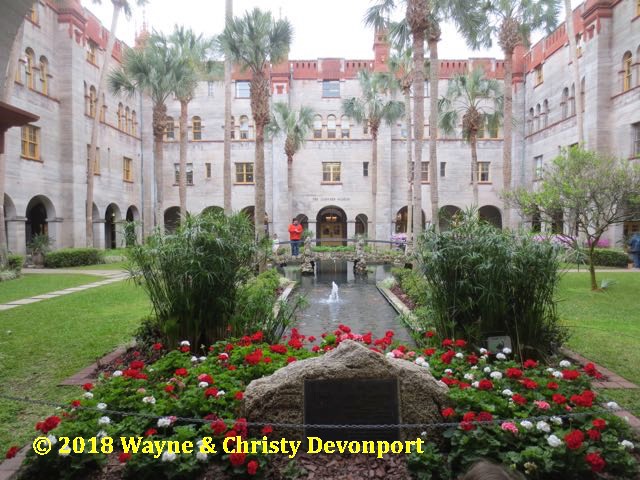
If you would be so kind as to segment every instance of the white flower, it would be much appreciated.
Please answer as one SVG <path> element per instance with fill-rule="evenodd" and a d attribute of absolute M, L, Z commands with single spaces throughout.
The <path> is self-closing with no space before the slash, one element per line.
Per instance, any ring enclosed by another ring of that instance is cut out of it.
<path fill-rule="evenodd" d="M 449 374 L 453 373 L 453 370 L 448 368 L 444 370 L 444 372 L 445 374 Z"/>
<path fill-rule="evenodd" d="M 415 359 L 415 363 L 419 365 L 421 365 L 425 362 L 425 358 L 420 356 Z"/>
<path fill-rule="evenodd" d="M 198 461 L 202 462 L 206 462 L 208 458 L 206 453 L 204 453 L 200 451 L 199 450 L 196 454 L 196 457 Z"/>
<path fill-rule="evenodd" d="M 512 353 L 512 350 L 510 348 L 506 347 L 504 349 L 503 347 L 502 353 L 505 353 L 503 354 L 508 355 Z"/>
<path fill-rule="evenodd" d="M 520 421 L 520 425 L 524 428 L 528 430 L 529 430 L 533 428 L 533 426 L 532 422 L 528 421 L 529 420 L 525 420 L 521 422 Z"/>
<path fill-rule="evenodd" d="M 191 362 L 194 363 L 198 362 L 198 357 L 194 356 L 191 357 Z"/>
<path fill-rule="evenodd" d="M 105 431 L 104 430 L 100 430 L 96 435 L 97 438 L 102 438 L 108 436 L 108 433 Z"/>
<path fill-rule="evenodd" d="M 487 366 L 488 367 L 486 367 L 483 369 L 484 373 L 489 373 L 491 372 L 491 368 Z"/>
<path fill-rule="evenodd" d="M 387 352 L 386 355 L 386 357 L 391 359 L 395 357 L 393 353 L 394 352 Z"/>
<path fill-rule="evenodd" d="M 225 395 L 227 393 L 223 390 L 220 390 L 216 395 L 216 397 L 220 397 Z"/>
<path fill-rule="evenodd" d="M 562 425 L 563 423 L 563 421 L 561 417 L 554 416 L 550 418 L 550 421 L 556 425 Z"/>
<path fill-rule="evenodd" d="M 608 402 L 606 405 L 607 408 L 611 410 L 616 410 L 620 409 L 619 405 L 615 402 Z"/>
<path fill-rule="evenodd" d="M 550 446 L 554 448 L 559 447 L 561 444 L 562 446 L 562 440 L 560 440 L 557 436 L 553 435 L 551 435 L 547 438 L 547 442 L 549 445 Z"/>
<path fill-rule="evenodd" d="M 203 382 L 199 382 L 199 385 L 198 383 L 199 388 L 207 388 L 209 386 L 208 382 L 202 381 Z"/>
<path fill-rule="evenodd" d="M 428 432 L 425 431 L 421 432 L 421 436 L 424 437 L 428 436 L 427 435 L 427 433 Z"/>
<path fill-rule="evenodd" d="M 499 360 L 506 360 L 506 356 L 502 353 L 498 353 L 497 355 L 496 353 L 496 359 Z"/>
<path fill-rule="evenodd" d="M 466 373 L 464 376 L 464 379 L 467 380 L 473 380 L 475 378 L 474 374 L 470 373 Z"/>
<path fill-rule="evenodd" d="M 143 403 L 154 404 L 156 403 L 156 400 L 154 396 L 147 396 L 142 399 L 142 401 Z"/>
<path fill-rule="evenodd" d="M 175 459 L 176 461 L 177 456 L 175 453 L 167 451 L 163 452 L 163 453 L 160 461 L 167 462 L 173 462 Z"/>
<path fill-rule="evenodd" d="M 479 367 L 476 365 L 474 365 L 469 368 L 472 370 L 478 370 Z"/>
<path fill-rule="evenodd" d="M 105 403 L 98 403 L 96 407 L 99 410 L 105 410 L 107 408 L 107 404 Z"/>
<path fill-rule="evenodd" d="M 479 383 L 480 382 L 476 381 L 472 383 L 472 387 L 474 388 L 478 388 L 479 387 Z"/>
<path fill-rule="evenodd" d="M 542 431 L 548 433 L 551 431 L 550 425 L 547 423 L 543 421 L 539 421 L 538 423 L 537 421 L 536 428 L 537 430 Z"/>
<path fill-rule="evenodd" d="M 510 397 L 514 394 L 513 393 L 510 389 L 506 389 L 502 391 L 502 395 Z"/>
<path fill-rule="evenodd" d="M 495 372 L 491 372 L 490 377 L 495 380 L 499 380 L 502 379 L 503 376 L 501 372 L 497 371 L 493 371 Z"/>
<path fill-rule="evenodd" d="M 430 367 L 429 363 L 425 361 L 425 362 L 422 363 L 422 366 L 425 368 L 429 369 Z"/>
<path fill-rule="evenodd" d="M 455 354 L 455 357 L 459 359 L 463 359 L 464 357 L 465 356 L 461 353 L 459 352 Z"/>
<path fill-rule="evenodd" d="M 147 370 L 149 372 L 153 372 L 155 371 L 154 368 L 150 367 L 148 367 Z"/>
<path fill-rule="evenodd" d="M 480 348 L 479 352 L 484 355 L 485 354 L 487 353 L 487 349 L 483 348 Z"/>
<path fill-rule="evenodd" d="M 167 427 L 171 425 L 171 419 L 167 417 L 163 417 L 157 420 L 157 426 L 161 428 L 163 427 Z"/>
<path fill-rule="evenodd" d="M 180 346 L 190 346 L 190 342 L 186 340 L 180 342 Z"/>
<path fill-rule="evenodd" d="M 92 399 L 94 395 L 92 394 L 94 393 L 89 392 L 85 392 L 83 396 L 88 399 Z"/>
<path fill-rule="evenodd" d="M 480 359 L 482 360 L 486 360 L 488 357 L 488 355 L 486 354 L 482 355 L 481 355 Z"/>
<path fill-rule="evenodd" d="M 555 369 L 551 367 L 549 367 L 545 370 L 550 373 L 554 372 Z"/>
<path fill-rule="evenodd" d="M 117 370 L 112 373 L 113 378 L 114 377 L 119 377 L 123 375 L 123 372 L 121 370 Z"/>
<path fill-rule="evenodd" d="M 54 445 L 57 443 L 57 437 L 51 434 L 47 436 L 48 439 L 51 444 Z"/>
<path fill-rule="evenodd" d="M 201 362 L 202 362 L 206 361 L 207 357 L 205 356 L 201 356 L 197 359 Z"/>
<path fill-rule="evenodd" d="M 625 440 L 624 440 L 619 443 L 623 448 L 630 450 L 632 450 L 634 449 L 634 445 L 631 441 Z"/>
<path fill-rule="evenodd" d="M 560 379 L 563 377 L 562 373 L 558 371 L 554 371 L 553 374 L 554 377 Z"/>
<path fill-rule="evenodd" d="M 101 425 L 107 425 L 111 423 L 111 421 L 109 417 L 107 416 L 103 416 L 98 420 L 98 424 Z"/>
<path fill-rule="evenodd" d="M 567 360 L 562 360 L 559 364 L 559 366 L 563 368 L 567 368 L 571 366 L 571 362 Z"/>

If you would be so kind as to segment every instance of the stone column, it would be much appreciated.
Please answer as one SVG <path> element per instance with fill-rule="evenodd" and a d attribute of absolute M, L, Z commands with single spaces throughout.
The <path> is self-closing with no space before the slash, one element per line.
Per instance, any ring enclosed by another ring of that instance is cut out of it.
<path fill-rule="evenodd" d="M 8 248 L 11 253 L 26 255 L 26 233 L 25 229 L 26 219 L 25 217 L 16 217 L 7 221 L 7 230 Z"/>
<path fill-rule="evenodd" d="M 104 230 L 105 220 L 103 219 L 94 219 L 93 226 L 93 243 L 94 247 L 101 250 L 105 249 L 105 234 Z"/>
<path fill-rule="evenodd" d="M 51 248 L 54 250 L 62 248 L 70 247 L 70 245 L 66 245 L 64 241 L 61 237 L 63 233 L 63 218 L 57 217 L 47 221 L 48 235 L 52 242 Z"/>
<path fill-rule="evenodd" d="M 352 240 L 355 236 L 356 224 L 355 220 L 349 220 L 347 223 L 347 238 Z"/>

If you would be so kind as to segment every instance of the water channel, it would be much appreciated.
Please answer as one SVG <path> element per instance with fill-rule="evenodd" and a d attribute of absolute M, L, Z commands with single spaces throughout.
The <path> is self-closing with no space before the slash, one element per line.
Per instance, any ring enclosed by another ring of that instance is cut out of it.
<path fill-rule="evenodd" d="M 334 331 L 341 324 L 348 325 L 354 333 L 364 334 L 370 331 L 375 338 L 383 337 L 387 330 L 394 330 L 395 339 L 404 343 L 412 343 L 411 337 L 399 320 L 395 311 L 376 287 L 376 283 L 390 276 L 391 267 L 387 265 L 369 266 L 373 269 L 365 279 L 353 275 L 353 263 L 344 261 L 321 261 L 316 263 L 316 276 L 302 276 L 297 267 L 283 267 L 286 277 L 299 282 L 295 292 L 305 294 L 310 305 L 298 315 L 299 319 L 297 326 L 302 334 L 318 336 L 322 333 Z M 333 287 L 334 282 L 337 287 Z"/>

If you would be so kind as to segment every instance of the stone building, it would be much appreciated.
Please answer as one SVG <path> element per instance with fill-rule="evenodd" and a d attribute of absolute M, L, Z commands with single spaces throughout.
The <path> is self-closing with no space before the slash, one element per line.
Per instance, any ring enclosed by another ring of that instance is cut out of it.
<path fill-rule="evenodd" d="M 169 102 L 164 158 L 162 219 L 154 219 L 155 204 L 150 101 L 143 98 L 117 98 L 106 94 L 104 112 L 95 112 L 95 93 L 108 33 L 95 17 L 75 0 L 54 4 L 47 0 L 37 2 L 27 16 L 21 41 L 19 66 L 9 103 L 41 117 L 30 127 L 9 130 L 6 140 L 7 158 L 5 209 L 10 251 L 23 252 L 32 234 L 46 232 L 54 238 L 56 247 L 84 246 L 87 152 L 93 115 L 102 115 L 99 144 L 100 154 L 95 176 L 94 243 L 99 248 L 122 246 L 121 220 L 139 220 L 146 234 L 160 221 L 170 228 L 179 222 L 177 175 L 179 103 Z M 312 107 L 317 115 L 310 138 L 294 159 L 290 185 L 282 138 L 266 141 L 266 212 L 270 232 L 287 239 L 287 225 L 295 215 L 320 239 L 349 237 L 361 232 L 384 240 L 406 228 L 407 187 L 405 126 L 402 121 L 381 128 L 378 141 L 378 187 L 375 225 L 372 218 L 370 169 L 372 141 L 367 128 L 342 115 L 341 101 L 359 94 L 357 72 L 362 69 L 383 71 L 390 51 L 382 36 L 374 37 L 373 59 L 338 59 L 288 60 L 270 69 L 272 101 Z M 587 146 L 630 158 L 640 155 L 640 36 L 639 6 L 635 0 L 589 0 L 574 12 L 581 51 L 580 66 L 584 79 L 585 121 Z M 527 51 L 519 49 L 514 56 L 514 110 L 513 185 L 532 185 L 539 167 L 558 153 L 558 148 L 577 142 L 573 101 L 576 90 L 571 84 L 565 25 Z M 195 212 L 223 206 L 224 84 L 203 81 L 189 107 L 188 210 Z M 232 165 L 232 209 L 252 214 L 254 198 L 253 178 L 254 132 L 249 105 L 249 75 L 238 70 L 234 74 Z M 438 142 L 439 203 L 449 214 L 472 204 L 470 147 L 457 135 L 441 136 Z M 485 128 L 478 146 L 480 214 L 500 227 L 502 223 L 502 131 Z M 493 59 L 445 60 L 441 60 L 440 94 L 445 94 L 450 77 L 479 67 L 498 81 L 504 78 L 504 61 Z M 430 222 L 430 182 L 425 172 L 422 184 L 424 221 Z M 426 125 L 422 167 L 426 172 L 429 159 L 428 125 Z M 123 45 L 117 41 L 113 54 L 116 63 L 121 57 Z M 611 232 L 611 242 L 622 238 L 622 227 Z M 558 217 L 552 228 L 569 230 Z M 631 222 L 623 227 L 629 231 L 640 228 L 640 224 Z M 428 124 L 429 98 L 425 98 L 425 119 Z"/>

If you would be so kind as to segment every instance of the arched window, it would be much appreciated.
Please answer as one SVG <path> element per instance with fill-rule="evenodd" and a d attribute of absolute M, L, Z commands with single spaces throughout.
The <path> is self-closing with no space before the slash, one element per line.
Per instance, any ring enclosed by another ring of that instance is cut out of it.
<path fill-rule="evenodd" d="M 117 125 L 119 130 L 123 130 L 124 122 L 124 108 L 122 103 L 119 103 L 117 112 L 117 116 L 118 120 L 117 121 Z"/>
<path fill-rule="evenodd" d="M 165 140 L 167 141 L 171 141 L 175 140 L 175 128 L 174 121 L 173 117 L 167 116 L 165 120 Z"/>
<path fill-rule="evenodd" d="M 627 91 L 631 88 L 632 82 L 632 56 L 631 52 L 627 51 L 623 57 L 623 91 Z"/>
<path fill-rule="evenodd" d="M 96 114 L 97 96 L 96 90 L 94 86 L 90 86 L 89 93 L 89 113 L 88 111 L 89 116 L 93 118 Z"/>
<path fill-rule="evenodd" d="M 48 95 L 49 88 L 48 81 L 48 61 L 45 56 L 40 56 L 40 78 L 41 86 L 40 90 L 44 95 Z"/>
<path fill-rule="evenodd" d="M 107 109 L 104 92 L 102 95 L 102 105 L 100 115 L 100 120 L 101 122 L 105 122 L 106 120 L 106 113 Z"/>
<path fill-rule="evenodd" d="M 336 137 L 336 117 L 333 115 L 329 115 L 327 119 L 327 137 L 330 139 L 335 139 Z"/>
<path fill-rule="evenodd" d="M 136 134 L 137 136 L 137 118 L 135 110 L 132 110 L 131 121 L 131 134 L 135 136 Z"/>
<path fill-rule="evenodd" d="M 35 56 L 34 52 L 31 48 L 27 48 L 25 52 L 25 76 L 26 84 L 30 89 L 34 89 L 33 69 L 35 61 Z"/>
<path fill-rule="evenodd" d="M 128 106 L 125 109 L 125 126 L 124 130 L 126 133 L 130 133 L 130 110 Z"/>
<path fill-rule="evenodd" d="M 532 107 L 529 111 L 528 124 L 528 133 L 530 136 L 533 132 L 533 126 L 534 114 L 534 110 Z"/>
<path fill-rule="evenodd" d="M 582 112 L 585 112 L 586 107 L 585 105 L 586 101 L 585 78 L 583 77 L 581 81 L 581 87 L 580 91 L 581 99 L 581 106 Z"/>
<path fill-rule="evenodd" d="M 249 121 L 247 116 L 244 115 L 240 117 L 240 139 L 243 140 L 248 140 L 249 138 Z"/>
<path fill-rule="evenodd" d="M 548 125 L 549 109 L 549 105 L 548 100 L 544 100 L 543 105 L 543 128 L 546 128 Z"/>
<path fill-rule="evenodd" d="M 575 84 L 572 84 L 571 88 L 570 105 L 570 112 L 571 116 L 576 114 L 575 101 L 576 96 L 575 98 L 576 93 Z"/>
<path fill-rule="evenodd" d="M 319 115 L 315 115 L 313 125 L 313 135 L 314 139 L 318 139 L 322 138 L 322 117 Z"/>
<path fill-rule="evenodd" d="M 562 93 L 561 106 L 562 114 L 562 118 L 563 120 L 567 118 L 568 116 L 568 108 L 569 90 L 568 88 L 564 88 Z"/>
<path fill-rule="evenodd" d="M 341 138 L 350 138 L 350 122 L 348 117 L 346 116 L 342 116 L 341 119 Z"/>
<path fill-rule="evenodd" d="M 192 117 L 192 136 L 194 141 L 202 140 L 202 124 L 201 119 L 199 116 L 196 116 Z"/>
<path fill-rule="evenodd" d="M 230 129 L 230 137 L 232 140 L 236 138 L 235 125 L 235 117 L 233 116 L 231 116 Z"/>
<path fill-rule="evenodd" d="M 542 105 L 538 104 L 536 106 L 536 113 L 535 117 L 536 127 L 536 131 L 540 130 L 541 126 L 541 106 Z"/>

